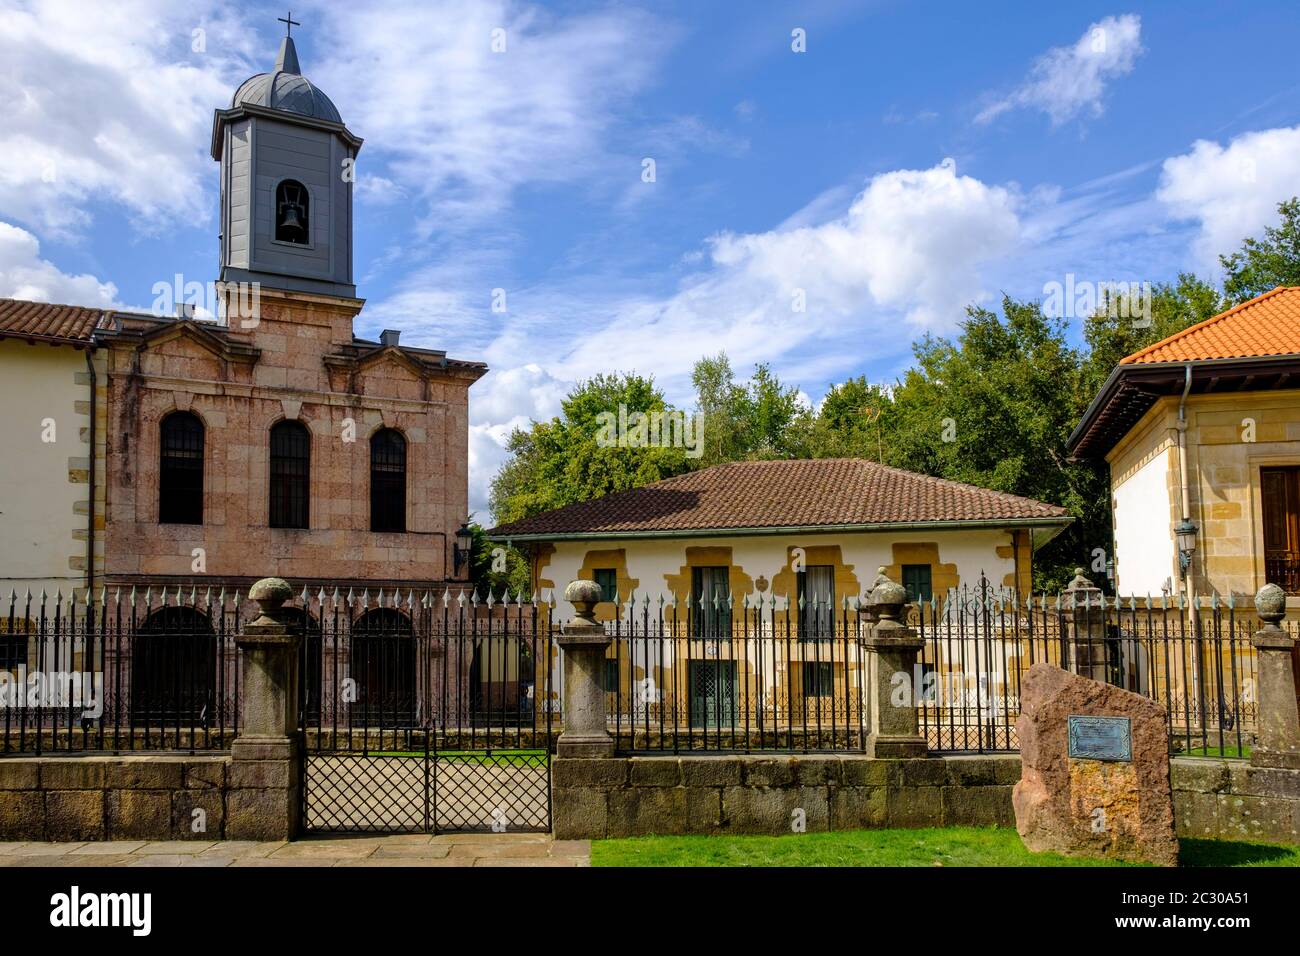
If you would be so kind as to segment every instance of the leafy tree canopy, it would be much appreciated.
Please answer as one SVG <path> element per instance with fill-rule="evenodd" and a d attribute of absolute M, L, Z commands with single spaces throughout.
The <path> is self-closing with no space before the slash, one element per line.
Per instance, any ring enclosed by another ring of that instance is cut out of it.
<path fill-rule="evenodd" d="M 1265 227 L 1263 238 L 1245 238 L 1240 250 L 1219 257 L 1225 273 L 1224 294 L 1229 302 L 1237 304 L 1253 298 L 1278 286 L 1300 286 L 1300 198 L 1293 197 L 1280 203 L 1277 208 L 1282 220 L 1278 225 Z"/>

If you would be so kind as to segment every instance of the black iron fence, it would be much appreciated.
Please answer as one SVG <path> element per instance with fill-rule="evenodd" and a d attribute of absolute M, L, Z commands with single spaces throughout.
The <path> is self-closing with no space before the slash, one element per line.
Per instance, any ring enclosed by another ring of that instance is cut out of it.
<path fill-rule="evenodd" d="M 11 594 L 0 622 L 0 753 L 34 753 L 70 751 L 204 750 L 225 749 L 239 730 L 237 650 L 234 641 L 240 622 L 241 595 L 236 591 L 191 588 L 104 590 L 88 599 Z"/>
<path fill-rule="evenodd" d="M 309 750 L 358 751 L 478 750 L 487 747 L 547 747 L 560 704 L 550 677 L 557 665 L 557 652 L 551 637 L 551 607 L 519 595 L 482 599 L 466 592 L 398 592 L 306 596 L 295 610 L 304 620 L 300 682 L 301 723 Z"/>
<path fill-rule="evenodd" d="M 1155 699 L 1167 710 L 1171 752 L 1195 755 L 1244 756 L 1250 753 L 1258 714 L 1256 659 L 1250 639 L 1260 625 L 1251 604 L 1238 598 L 1108 598 L 1093 590 L 1085 600 L 1071 593 L 1026 598 L 984 580 L 908 607 L 907 621 L 924 639 L 913 673 L 890 675 L 891 704 L 916 707 L 920 729 L 933 752 L 1011 752 L 1019 749 L 1014 728 L 1020 711 L 1020 678 L 1033 663 L 1048 661 Z M 847 600 L 833 606 L 767 597 L 755 601 L 718 598 L 652 604 L 647 598 L 621 604 L 618 619 L 606 625 L 613 638 L 605 663 L 610 729 L 620 752 L 862 750 L 866 733 L 867 658 L 860 645 L 869 625 Z M 1300 635 L 1296 621 L 1283 625 Z"/>
<path fill-rule="evenodd" d="M 858 614 L 845 604 L 837 608 L 815 602 L 789 607 L 779 600 L 741 601 L 721 597 L 652 606 L 648 598 L 632 603 L 618 620 L 606 624 L 612 640 L 606 656 L 604 677 L 609 716 L 608 726 L 620 752 L 763 751 L 861 750 L 864 744 L 864 660 Z"/>

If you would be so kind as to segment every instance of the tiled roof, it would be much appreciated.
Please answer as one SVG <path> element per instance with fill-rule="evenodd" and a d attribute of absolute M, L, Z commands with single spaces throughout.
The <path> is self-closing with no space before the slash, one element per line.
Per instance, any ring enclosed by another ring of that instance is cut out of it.
<path fill-rule="evenodd" d="M 1167 362 L 1191 362 L 1221 359 L 1300 354 L 1300 287 L 1284 287 L 1280 286 L 1218 315 L 1192 326 L 1123 359 L 1121 365 L 1149 364 Z"/>
<path fill-rule="evenodd" d="M 584 502 L 578 503 L 497 527 L 488 533 L 494 537 L 553 536 L 689 532 L 736 529 L 825 528 L 953 522 L 1069 522 L 1066 510 L 1038 501 L 854 459 L 739 461 L 720 465 Z"/>
<path fill-rule="evenodd" d="M 93 331 L 102 318 L 110 313 L 100 309 L 0 298 L 0 337 L 13 337 L 72 343 L 89 342 Z"/>

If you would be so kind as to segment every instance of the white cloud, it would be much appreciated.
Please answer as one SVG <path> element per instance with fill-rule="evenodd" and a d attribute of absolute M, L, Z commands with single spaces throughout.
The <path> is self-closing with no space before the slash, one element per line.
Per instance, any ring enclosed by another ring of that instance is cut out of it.
<path fill-rule="evenodd" d="M 0 222 L 0 297 L 107 308 L 120 306 L 117 300 L 118 289 L 112 282 L 102 282 L 90 274 L 68 275 L 40 256 L 39 241 L 31 233 L 5 222 Z"/>
<path fill-rule="evenodd" d="M 62 0 L 10 1 L 0 13 L 0 59 L 6 74 L 5 94 L 0 100 L 0 205 L 9 217 L 56 236 L 74 238 L 90 223 L 89 203 L 106 199 L 126 207 L 136 228 L 153 231 L 177 220 L 187 225 L 210 221 L 214 208 L 210 191 L 216 180 L 206 149 L 213 107 L 228 102 L 235 82 L 247 75 L 244 54 L 249 35 L 219 0 L 187 5 L 183 10 L 165 0 L 123 0 L 92 4 Z M 202 29 L 203 52 L 193 50 L 196 29 Z"/>
<path fill-rule="evenodd" d="M 1200 230 L 1192 245 L 1199 268 L 1217 272 L 1218 255 L 1235 251 L 1245 237 L 1259 234 L 1264 226 L 1276 222 L 1278 202 L 1300 194 L 1300 126 L 1251 132 L 1238 136 L 1226 145 L 1200 139 L 1188 153 L 1165 160 L 1156 196 L 1174 218 L 1198 221 Z"/>
<path fill-rule="evenodd" d="M 573 383 L 558 380 L 536 363 L 500 371 L 493 371 L 473 386 L 471 393 L 469 438 L 470 508 L 483 522 L 489 520 L 488 498 L 490 481 L 507 458 L 506 446 L 514 428 L 527 429 L 532 421 L 545 421 L 559 414 L 561 401 Z"/>
<path fill-rule="evenodd" d="M 977 115 L 976 122 L 985 123 L 1003 113 L 1016 108 L 1037 109 L 1047 113 L 1053 125 L 1060 125 L 1082 114 L 1099 116 L 1104 112 L 1103 101 L 1108 81 L 1132 71 L 1137 58 L 1143 51 L 1140 38 L 1141 20 L 1137 14 L 1125 14 L 1118 17 L 1110 16 L 1092 24 L 1072 46 L 1053 47 L 1036 60 L 1023 84 L 1010 94 L 989 105 Z"/>
<path fill-rule="evenodd" d="M 951 160 L 924 170 L 899 170 L 875 176 L 855 197 L 839 196 L 839 214 L 832 217 L 826 193 L 774 231 L 744 234 L 724 233 L 709 240 L 705 261 L 672 292 L 655 296 L 594 279 L 515 300 L 495 340 L 479 353 L 499 369 L 472 390 L 471 495 L 485 502 L 487 483 L 502 461 L 510 424 L 553 415 L 571 382 L 614 368 L 652 376 L 674 404 L 689 405 L 693 395 L 688 375 L 697 358 L 725 350 L 742 377 L 755 362 L 774 361 L 793 382 L 812 388 L 842 377 L 865 362 L 906 355 L 916 329 L 953 330 L 969 302 L 987 299 L 980 268 L 1012 251 L 1020 236 L 1019 197 L 1013 190 L 958 174 Z M 806 312 L 793 311 L 798 289 L 806 293 Z M 519 368 L 518 356 L 530 356 L 531 364 Z"/>
<path fill-rule="evenodd" d="M 558 17 L 537 6 L 505 0 L 451 0 L 435 5 L 413 4 L 398 8 L 376 2 L 332 5 L 324 10 L 319 48 L 330 52 L 324 60 L 304 64 L 305 71 L 334 99 L 349 126 L 369 140 L 359 165 L 359 179 L 378 164 L 386 177 L 423 201 L 422 234 L 460 224 L 482 225 L 484 219 L 508 207 L 514 191 L 527 183 L 569 182 L 593 176 L 603 149 L 601 135 L 618 117 L 618 107 L 647 81 L 650 68 L 665 44 L 666 31 L 641 10 L 617 9 Z M 504 30 L 505 52 L 493 52 L 493 30 Z"/>

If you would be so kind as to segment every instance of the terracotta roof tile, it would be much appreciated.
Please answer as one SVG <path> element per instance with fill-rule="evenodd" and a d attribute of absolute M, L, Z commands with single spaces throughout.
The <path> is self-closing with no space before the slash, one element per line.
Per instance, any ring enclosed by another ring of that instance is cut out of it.
<path fill-rule="evenodd" d="M 0 337 L 26 337 L 51 341 L 73 343 L 90 341 L 92 331 L 109 312 L 101 309 L 0 298 Z"/>
<path fill-rule="evenodd" d="M 1121 365 L 1147 364 L 1167 362 L 1191 362 L 1221 359 L 1300 354 L 1300 287 L 1278 287 L 1209 319 L 1205 320 L 1123 359 Z"/>
<path fill-rule="evenodd" d="M 911 523 L 1058 520 L 1063 524 L 1070 520 L 1064 509 L 1038 501 L 854 459 L 817 459 L 737 462 L 719 465 L 585 502 L 578 503 L 498 527 L 488 533 L 495 537 L 506 537 L 657 532 L 696 532 L 705 530 L 863 526 Z"/>

